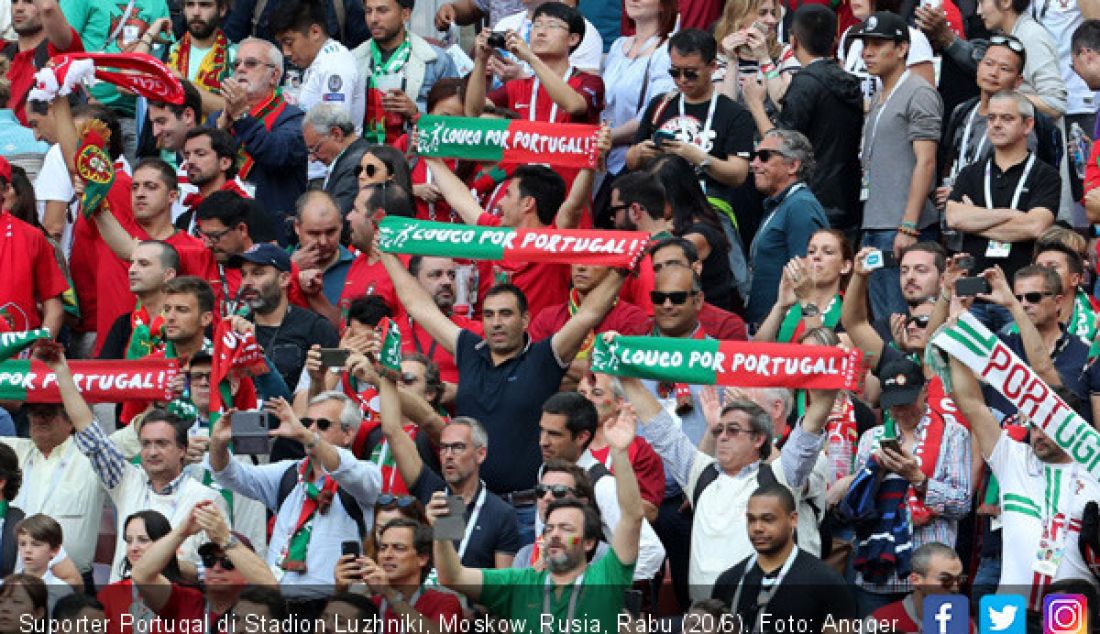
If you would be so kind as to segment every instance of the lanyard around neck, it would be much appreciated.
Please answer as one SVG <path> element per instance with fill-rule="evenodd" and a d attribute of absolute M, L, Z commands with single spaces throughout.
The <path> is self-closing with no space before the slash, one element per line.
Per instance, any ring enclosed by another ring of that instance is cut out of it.
<path fill-rule="evenodd" d="M 540 85 L 540 80 L 536 74 L 533 83 L 529 111 L 529 121 L 536 121 L 536 115 L 537 97 Z M 558 105 L 551 96 L 552 105 L 548 122 L 554 122 L 558 113 Z M 570 64 L 562 78 L 567 83 L 573 74 L 575 68 Z"/>
<path fill-rule="evenodd" d="M 478 520 L 487 496 L 487 489 L 483 481 L 479 481 L 479 493 L 477 497 L 474 509 L 469 519 L 466 523 L 466 528 L 458 549 L 458 555 L 460 560 L 463 558 L 468 547 L 470 539 Z"/>
<path fill-rule="evenodd" d="M 563 632 L 568 633 L 573 622 L 577 603 L 580 595 L 585 573 L 581 573 L 574 581 L 570 590 L 570 594 L 566 618 L 564 622 L 566 626 Z M 551 595 L 554 589 L 554 584 L 551 576 L 548 575 L 545 582 L 543 606 L 542 613 L 546 616 L 552 614 L 551 607 Z"/>
<path fill-rule="evenodd" d="M 1019 201 L 1026 182 L 1032 168 L 1035 162 L 1035 154 L 1031 152 L 1029 158 L 1021 175 L 1008 208 L 1015 210 L 1019 209 Z M 987 209 L 992 209 L 996 208 L 993 202 L 991 191 L 991 171 L 994 160 L 992 156 L 988 161 L 986 166 L 984 184 L 984 189 L 985 201 Z"/>
<path fill-rule="evenodd" d="M 876 113 L 871 129 L 870 134 L 865 136 L 862 154 L 869 162 L 877 134 L 877 130 L 882 116 L 892 98 L 909 76 L 910 71 L 907 69 L 901 76 L 893 88 L 884 97 L 879 108 Z"/>
<path fill-rule="evenodd" d="M 763 589 L 763 575 L 761 579 L 761 589 L 758 596 L 753 625 L 750 631 L 755 632 L 759 629 L 756 627 L 759 613 L 766 607 L 777 591 L 796 559 L 799 551 L 797 545 L 792 545 L 792 550 L 774 581 L 768 589 Z M 758 556 L 755 552 L 747 562 L 739 584 L 730 605 L 735 612 L 739 609 L 739 601 L 748 575 L 757 562 Z"/>
<path fill-rule="evenodd" d="M 972 154 L 967 155 L 968 151 L 974 123 L 980 109 L 980 101 L 969 116 L 964 131 L 960 148 L 960 160 L 956 167 L 955 172 L 961 171 L 961 168 L 973 163 L 981 158 L 988 135 L 984 133 L 978 142 L 978 146 Z"/>

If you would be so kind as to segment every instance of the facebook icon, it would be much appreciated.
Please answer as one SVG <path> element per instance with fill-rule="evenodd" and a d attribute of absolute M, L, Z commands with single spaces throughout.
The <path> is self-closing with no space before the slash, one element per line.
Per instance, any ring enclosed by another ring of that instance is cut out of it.
<path fill-rule="evenodd" d="M 927 596 L 924 600 L 923 607 L 922 630 L 924 634 L 969 634 L 969 605 L 967 597 L 957 594 L 949 595 L 935 595 Z"/>

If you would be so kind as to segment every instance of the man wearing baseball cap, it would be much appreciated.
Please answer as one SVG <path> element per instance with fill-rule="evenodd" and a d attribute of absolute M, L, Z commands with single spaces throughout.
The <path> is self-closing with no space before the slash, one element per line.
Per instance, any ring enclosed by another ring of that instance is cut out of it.
<path fill-rule="evenodd" d="M 70 286 L 62 272 L 52 248 L 41 230 L 13 216 L 9 209 L 5 208 L 0 211 L 0 267 L 4 271 L 3 280 L 0 284 L 0 322 L 0 330 L 20 331 L 46 327 L 56 338 L 62 324 L 63 310 L 61 296 Z M 0 198 L 11 188 L 12 168 L 8 160 L 0 156 Z"/>
<path fill-rule="evenodd" d="M 307 351 L 315 343 L 324 348 L 338 348 L 339 338 L 333 324 L 315 313 L 290 304 L 288 300 L 288 288 L 291 282 L 291 262 L 289 256 L 281 247 L 268 243 L 257 243 L 240 255 L 232 256 L 228 261 L 228 266 L 241 269 L 240 301 L 250 309 L 248 320 L 255 324 L 255 338 L 290 388 L 297 385 L 304 365 Z"/>
<path fill-rule="evenodd" d="M 863 41 L 862 57 L 869 73 L 881 79 L 883 87 L 873 102 L 864 123 L 861 159 L 862 171 L 860 198 L 864 205 L 862 246 L 893 252 L 900 259 L 901 251 L 921 240 L 935 239 L 938 216 L 929 196 L 934 183 L 936 156 L 943 110 L 941 98 L 933 86 L 905 67 L 910 44 L 908 27 L 903 18 L 891 12 L 880 11 L 872 14 L 850 35 Z M 899 272 L 897 268 L 883 268 L 871 275 L 870 290 L 871 305 L 876 318 L 905 311 L 907 306 L 900 290 Z"/>
<path fill-rule="evenodd" d="M 869 552 L 875 540 L 862 541 L 856 553 L 855 566 L 858 573 L 856 595 L 861 614 L 868 614 L 878 608 L 901 599 L 911 590 L 907 554 L 930 542 L 956 544 L 958 520 L 970 511 L 971 442 L 968 432 L 941 403 L 943 396 L 936 397 L 934 408 L 930 394 L 943 395 L 943 386 L 938 377 L 927 381 L 921 363 L 882 339 L 869 323 L 866 296 L 869 272 L 864 260 L 873 250 L 864 247 L 857 255 L 841 318 L 845 329 L 855 346 L 863 351 L 882 387 L 879 403 L 884 411 L 884 424 L 868 430 L 860 437 L 855 464 L 860 470 L 850 495 L 857 495 L 861 478 L 886 473 L 875 495 L 875 509 L 883 508 L 884 496 L 899 495 L 905 500 L 906 513 L 897 514 L 894 527 L 907 523 L 911 528 L 894 534 L 911 534 L 910 548 L 891 540 L 893 553 Z M 885 554 L 897 555 L 896 566 L 881 566 Z M 888 522 L 883 514 L 880 528 Z"/>

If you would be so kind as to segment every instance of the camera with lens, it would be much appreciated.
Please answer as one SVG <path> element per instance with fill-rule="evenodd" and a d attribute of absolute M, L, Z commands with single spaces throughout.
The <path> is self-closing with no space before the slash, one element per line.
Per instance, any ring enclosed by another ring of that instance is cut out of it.
<path fill-rule="evenodd" d="M 502 49 L 506 49 L 506 33 L 502 32 L 491 32 L 487 39 L 487 43 L 490 47 Z"/>

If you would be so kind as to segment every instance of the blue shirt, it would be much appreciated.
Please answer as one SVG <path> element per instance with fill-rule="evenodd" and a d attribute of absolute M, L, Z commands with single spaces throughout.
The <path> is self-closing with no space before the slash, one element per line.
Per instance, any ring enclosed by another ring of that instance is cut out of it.
<path fill-rule="evenodd" d="M 1085 373 L 1088 357 L 1089 346 L 1085 344 L 1077 337 L 1067 332 L 1063 325 L 1063 331 L 1051 355 L 1053 364 L 1065 388 L 1086 402 L 1087 409 L 1088 398 L 1087 377 Z M 1018 410 L 1005 397 L 995 390 L 987 386 L 983 389 L 987 405 L 992 409 L 1000 411 L 1004 416 L 1015 414 Z M 1017 331 L 1005 334 L 998 334 L 1002 342 L 1023 360 L 1027 361 L 1021 336 Z"/>
<path fill-rule="evenodd" d="M 0 109 L 0 155 L 7 157 L 28 154 L 44 155 L 49 149 L 49 144 L 36 140 L 33 131 L 19 123 L 13 111 L 9 109 Z"/>

